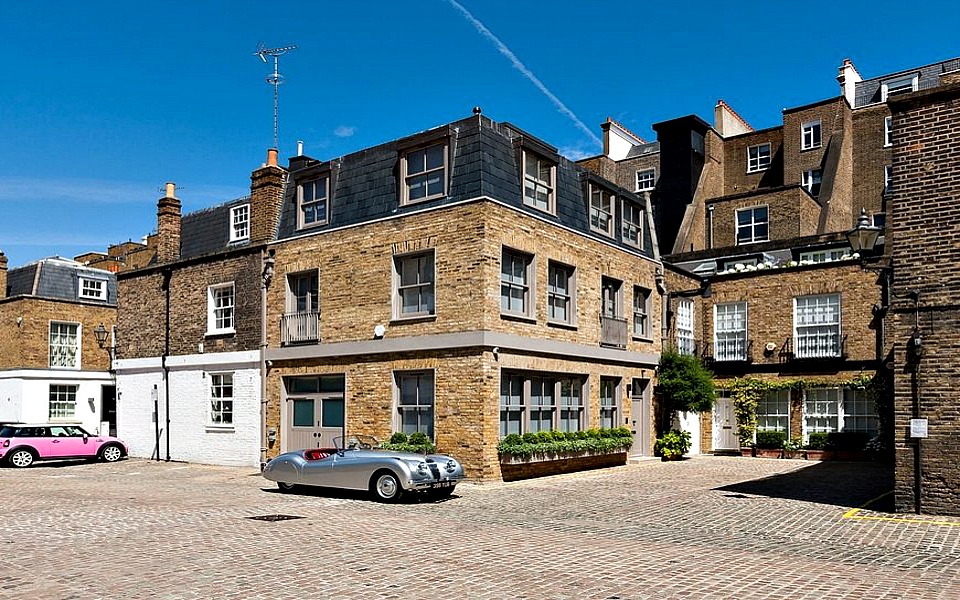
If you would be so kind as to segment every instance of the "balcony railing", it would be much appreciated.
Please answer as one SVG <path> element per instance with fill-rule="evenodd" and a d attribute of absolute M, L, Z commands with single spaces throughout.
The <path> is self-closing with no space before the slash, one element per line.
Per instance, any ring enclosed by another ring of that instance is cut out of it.
<path fill-rule="evenodd" d="M 729 338 L 731 339 L 718 340 L 712 343 L 706 343 L 704 350 L 703 357 L 708 360 L 715 362 L 752 362 L 753 358 L 752 354 L 753 340 L 741 338 Z"/>
<path fill-rule="evenodd" d="M 281 318 L 281 344 L 286 345 L 310 343 L 315 343 L 319 341 L 319 312 L 298 312 L 285 314 Z"/>
<path fill-rule="evenodd" d="M 626 318 L 615 317 L 611 317 L 600 315 L 601 327 L 601 337 L 600 344 L 604 346 L 625 349 L 627 346 L 628 330 Z"/>
<path fill-rule="evenodd" d="M 847 340 L 847 335 L 840 336 L 836 334 L 825 334 L 821 335 L 798 337 L 796 345 L 791 337 L 786 340 L 780 350 L 781 361 L 807 359 L 846 358 L 847 354 L 846 344 Z"/>

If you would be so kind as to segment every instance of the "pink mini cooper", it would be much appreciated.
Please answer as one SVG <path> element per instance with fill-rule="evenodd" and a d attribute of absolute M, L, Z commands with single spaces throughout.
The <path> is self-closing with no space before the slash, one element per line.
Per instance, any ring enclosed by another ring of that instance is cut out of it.
<path fill-rule="evenodd" d="M 0 427 L 0 461 L 4 460 L 11 466 L 21 468 L 28 467 L 38 460 L 73 458 L 99 459 L 108 462 L 114 462 L 127 455 L 128 449 L 125 443 L 115 437 L 92 435 L 79 425 L 59 424 L 8 424 Z"/>

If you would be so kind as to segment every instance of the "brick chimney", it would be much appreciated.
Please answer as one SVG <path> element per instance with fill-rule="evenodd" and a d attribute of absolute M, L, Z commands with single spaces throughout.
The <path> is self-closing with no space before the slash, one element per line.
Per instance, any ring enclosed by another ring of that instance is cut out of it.
<path fill-rule="evenodd" d="M 258 243 L 272 241 L 275 237 L 284 195 L 284 184 L 287 171 L 278 165 L 278 151 L 275 147 L 267 150 L 267 162 L 251 174 L 251 193 L 250 197 L 251 231 L 250 243 Z"/>
<path fill-rule="evenodd" d="M 8 260 L 4 253 L 0 250 L 0 299 L 7 297 L 7 286 L 8 264 Z"/>
<path fill-rule="evenodd" d="M 840 85 L 842 94 L 846 99 L 849 106 L 855 107 L 855 84 L 862 81 L 862 78 L 850 59 L 847 57 L 839 68 L 839 72 L 837 79 Z"/>
<path fill-rule="evenodd" d="M 157 225 L 157 242 L 156 259 L 158 263 L 172 262 L 180 258 L 181 226 L 181 201 L 175 197 L 175 184 L 168 182 L 166 186 L 166 196 L 158 200 Z"/>

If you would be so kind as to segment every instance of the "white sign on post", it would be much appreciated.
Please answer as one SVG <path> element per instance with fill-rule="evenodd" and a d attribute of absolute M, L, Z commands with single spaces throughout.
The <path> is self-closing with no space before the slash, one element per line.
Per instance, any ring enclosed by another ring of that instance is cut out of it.
<path fill-rule="evenodd" d="M 913 438 L 928 438 L 928 420 L 924 418 L 910 419 L 910 436 Z"/>

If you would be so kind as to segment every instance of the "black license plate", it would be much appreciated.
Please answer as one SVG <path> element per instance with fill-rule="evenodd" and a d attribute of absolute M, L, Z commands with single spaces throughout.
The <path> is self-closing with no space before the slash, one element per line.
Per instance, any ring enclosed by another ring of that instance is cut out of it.
<path fill-rule="evenodd" d="M 444 488 L 451 487 L 455 485 L 455 482 L 449 481 L 443 481 L 445 482 L 440 482 L 432 484 L 432 488 L 436 489 L 437 488 Z"/>

